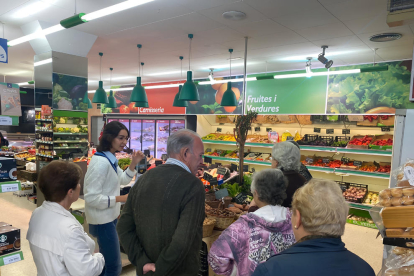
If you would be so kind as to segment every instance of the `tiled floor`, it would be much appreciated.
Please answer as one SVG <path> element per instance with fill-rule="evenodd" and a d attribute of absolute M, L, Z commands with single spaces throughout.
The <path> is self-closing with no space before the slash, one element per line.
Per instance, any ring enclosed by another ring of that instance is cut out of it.
<path fill-rule="evenodd" d="M 20 198 L 12 195 L 11 193 L 0 193 L 0 221 L 9 223 L 16 227 L 21 229 L 22 250 L 24 256 L 24 260 L 7 266 L 0 267 L 1 276 L 31 276 L 36 275 L 36 269 L 27 240 L 25 239 L 31 214 L 36 206 L 28 201 L 23 197 Z M 381 268 L 383 249 L 381 238 L 375 239 L 378 232 L 377 230 L 366 228 L 359 226 L 347 224 L 345 234 L 342 238 L 348 249 L 368 262 L 374 269 L 377 274 Z M 131 265 L 123 268 L 121 276 L 136 276 L 135 267 Z"/>

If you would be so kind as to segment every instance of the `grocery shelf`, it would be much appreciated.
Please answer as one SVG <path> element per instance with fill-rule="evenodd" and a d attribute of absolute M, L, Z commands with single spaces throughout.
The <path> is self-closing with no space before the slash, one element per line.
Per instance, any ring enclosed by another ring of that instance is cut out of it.
<path fill-rule="evenodd" d="M 299 149 L 306 151 L 315 151 L 330 152 L 334 152 L 354 154 L 365 154 L 381 156 L 393 156 L 391 151 L 380 150 L 360 149 L 349 149 L 341 147 L 329 147 L 313 146 L 309 146 L 301 145 Z M 232 141 L 228 141 L 206 140 L 201 140 L 206 144 L 230 145 L 236 146 L 236 142 Z M 273 144 L 267 143 L 245 143 L 245 147 L 271 148 L 273 147 Z"/>
<path fill-rule="evenodd" d="M 54 150 L 67 149 L 81 149 L 81 147 L 54 147 Z"/>
<path fill-rule="evenodd" d="M 0 257 L 0 266 L 2 266 L 14 263 L 20 261 L 24 260 L 23 253 L 22 251 L 18 251 L 16 252 L 15 252 L 1 256 Z"/>
<path fill-rule="evenodd" d="M 35 130 L 35 132 L 40 133 L 51 133 L 54 131 L 50 130 Z"/>
<path fill-rule="evenodd" d="M 36 155 L 38 156 L 50 158 L 55 158 L 52 156 L 38 153 Z"/>
<path fill-rule="evenodd" d="M 368 177 L 385 179 L 389 179 L 390 175 L 385 173 L 371 172 L 360 171 L 354 170 L 347 170 L 335 168 L 322 167 L 314 166 L 307 166 L 308 170 L 311 171 L 315 171 L 329 173 L 333 173 L 346 176 L 347 175 L 352 175 Z M 209 157 L 213 159 L 214 160 L 218 160 L 230 162 L 234 162 L 238 163 L 239 160 L 234 158 L 219 157 L 217 156 L 204 155 L 205 157 Z M 244 164 L 249 164 L 267 166 L 271 166 L 271 162 L 260 161 L 248 160 L 244 160 Z"/>
<path fill-rule="evenodd" d="M 68 140 L 56 140 L 51 143 L 56 143 L 54 144 L 59 143 L 88 143 L 88 141 L 84 141 Z"/>
<path fill-rule="evenodd" d="M 363 204 L 358 203 L 350 202 L 347 201 L 348 205 L 349 203 L 350 208 L 366 211 L 367 211 L 371 210 L 373 206 L 371 206 Z"/>
<path fill-rule="evenodd" d="M 21 185 L 20 181 L 9 181 L 5 182 L 0 182 L 0 193 L 11 192 L 13 192 L 21 190 Z"/>
<path fill-rule="evenodd" d="M 36 143 L 49 144 L 53 144 L 53 142 L 51 141 L 45 141 L 39 140 L 35 140 Z"/>
<path fill-rule="evenodd" d="M 40 121 L 51 122 L 54 120 L 50 119 L 35 119 L 35 121 Z"/>
<path fill-rule="evenodd" d="M 61 136 L 68 135 L 88 135 L 88 133 L 67 133 L 53 132 L 54 135 L 63 135 Z"/>

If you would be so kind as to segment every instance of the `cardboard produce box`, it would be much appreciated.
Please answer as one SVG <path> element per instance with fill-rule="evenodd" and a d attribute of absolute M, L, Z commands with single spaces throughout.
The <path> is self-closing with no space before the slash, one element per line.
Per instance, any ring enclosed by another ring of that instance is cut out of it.
<path fill-rule="evenodd" d="M 369 145 L 354 145 L 349 143 L 351 142 L 355 139 L 361 139 L 365 137 L 365 136 L 372 137 L 373 141 L 374 140 L 374 136 L 372 135 L 356 135 L 352 137 L 346 148 L 353 149 L 369 149 Z"/>
<path fill-rule="evenodd" d="M 15 159 L 0 157 L 0 182 L 4 182 L 13 181 L 17 180 L 17 176 L 16 161 Z"/>
<path fill-rule="evenodd" d="M 394 126 L 395 116 L 388 116 L 387 120 L 384 116 L 380 116 L 379 115 L 379 119 L 378 126 Z M 383 117 L 385 118 L 383 119 L 382 119 Z"/>
<path fill-rule="evenodd" d="M 3 255 L 11 253 L 17 251 L 19 251 L 21 248 L 20 229 L 16 228 L 12 226 L 5 226 L 0 228 L 0 255 Z"/>
<path fill-rule="evenodd" d="M 373 140 L 369 146 L 370 149 L 381 150 L 393 151 L 392 150 L 393 145 L 386 145 L 382 146 L 378 145 L 374 145 L 372 144 L 376 142 L 374 141 L 383 140 L 393 139 L 393 135 L 387 134 L 383 134 L 385 135 L 376 135 Z"/>

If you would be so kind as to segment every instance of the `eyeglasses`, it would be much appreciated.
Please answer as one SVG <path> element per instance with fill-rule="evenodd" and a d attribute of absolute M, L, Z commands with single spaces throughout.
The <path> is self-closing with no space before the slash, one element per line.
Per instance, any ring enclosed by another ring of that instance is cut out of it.
<path fill-rule="evenodd" d="M 120 136 L 116 137 L 116 138 L 122 141 L 125 140 L 127 142 L 129 142 L 130 138 L 128 137 L 123 136 Z"/>

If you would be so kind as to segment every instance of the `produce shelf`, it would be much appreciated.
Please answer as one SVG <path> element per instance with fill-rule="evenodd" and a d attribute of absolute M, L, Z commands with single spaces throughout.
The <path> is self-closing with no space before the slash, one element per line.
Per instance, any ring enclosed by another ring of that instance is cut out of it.
<path fill-rule="evenodd" d="M 88 141 L 84 141 L 68 140 L 56 140 L 50 143 L 56 143 L 54 144 L 59 143 L 88 143 Z"/>
<path fill-rule="evenodd" d="M 14 263 L 20 261 L 24 260 L 23 253 L 22 251 L 18 251 L 6 255 L 0 256 L 0 266 L 2 266 Z"/>
<path fill-rule="evenodd" d="M 5 182 L 0 182 L 0 193 L 11 192 L 13 192 L 21 190 L 21 185 L 20 181 L 9 181 Z"/>
<path fill-rule="evenodd" d="M 45 141 L 39 140 L 35 140 L 36 143 L 49 144 L 53 144 L 53 142 L 51 141 Z"/>
<path fill-rule="evenodd" d="M 378 229 L 375 224 L 366 222 L 351 220 L 353 219 L 347 219 L 347 223 L 360 226 L 369 228 L 374 229 Z"/>
<path fill-rule="evenodd" d="M 88 133 L 67 133 L 53 132 L 54 135 L 63 135 L 61 136 L 68 135 L 88 135 Z"/>
<path fill-rule="evenodd" d="M 339 175 L 343 174 L 344 175 L 354 175 L 368 177 L 385 179 L 389 179 L 390 175 L 385 173 L 371 172 L 360 171 L 354 170 L 348 170 L 333 168 L 313 166 L 307 166 L 308 170 L 311 171 L 315 171 L 329 173 L 334 173 Z M 218 160 L 230 162 L 234 162 L 238 163 L 239 160 L 234 158 L 219 157 L 217 156 L 204 155 L 205 157 L 209 157 L 213 159 L 214 160 Z M 244 160 L 245 165 L 246 164 L 250 164 L 266 166 L 271 166 L 270 162 L 257 161 L 251 160 Z"/>
<path fill-rule="evenodd" d="M 35 132 L 42 133 L 51 133 L 54 131 L 50 130 L 35 130 Z"/>
<path fill-rule="evenodd" d="M 69 149 L 81 149 L 81 147 L 54 147 L 54 150 Z"/>
<path fill-rule="evenodd" d="M 51 122 L 54 120 L 50 119 L 35 119 L 35 121 L 40 121 Z"/>
<path fill-rule="evenodd" d="M 350 202 L 347 201 L 348 205 L 349 203 L 350 208 L 366 211 L 367 211 L 371 210 L 373 206 L 366 205 L 358 203 Z"/>
<path fill-rule="evenodd" d="M 381 156 L 392 156 L 392 152 L 383 150 L 374 150 L 366 149 L 368 150 L 353 149 L 349 149 L 341 147 L 329 147 L 311 146 L 307 146 L 301 145 L 299 149 L 306 151 L 315 151 L 330 152 L 334 152 L 354 154 L 365 154 Z M 202 141 L 206 144 L 232 145 L 236 146 L 236 142 L 230 141 L 203 140 Z M 273 144 L 267 143 L 245 143 L 246 148 L 247 147 L 269 148 L 273 148 Z"/>
<path fill-rule="evenodd" d="M 38 156 L 50 158 L 55 158 L 53 156 L 41 154 L 37 153 L 36 155 Z"/>

